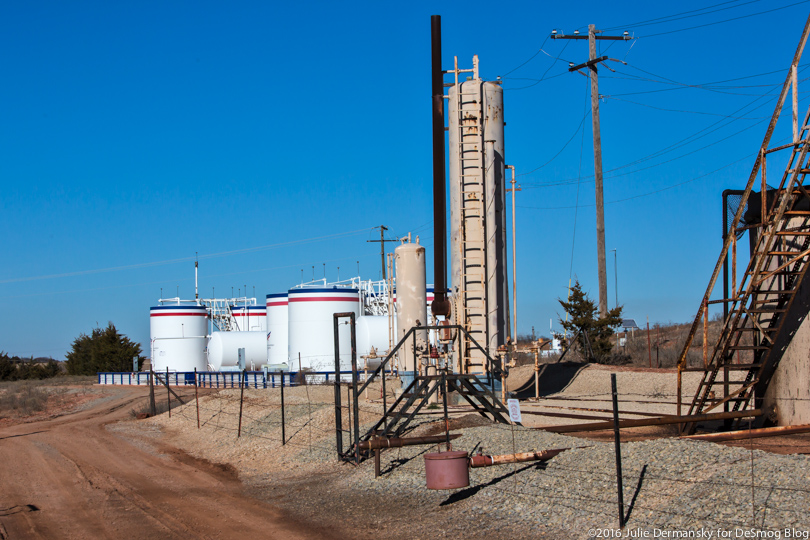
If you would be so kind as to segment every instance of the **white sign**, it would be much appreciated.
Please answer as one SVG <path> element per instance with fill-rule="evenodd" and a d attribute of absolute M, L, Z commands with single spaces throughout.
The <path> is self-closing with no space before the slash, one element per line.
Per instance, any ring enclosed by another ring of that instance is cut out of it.
<path fill-rule="evenodd" d="M 519 399 L 508 399 L 507 404 L 509 411 L 510 419 L 515 423 L 522 423 L 522 418 L 520 410 Z"/>

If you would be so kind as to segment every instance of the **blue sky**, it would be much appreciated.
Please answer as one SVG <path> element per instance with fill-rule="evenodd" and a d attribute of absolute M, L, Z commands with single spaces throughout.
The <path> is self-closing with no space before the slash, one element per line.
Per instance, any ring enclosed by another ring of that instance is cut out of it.
<path fill-rule="evenodd" d="M 505 77 L 506 162 L 516 167 L 523 190 L 517 194 L 519 332 L 546 331 L 573 274 L 597 298 L 593 166 L 587 78 L 567 71 L 568 63 L 587 60 L 587 42 L 546 40 L 553 27 L 569 33 L 593 23 L 615 35 L 627 28 L 638 40 L 599 44 L 615 72 L 600 69 L 600 81 L 607 250 L 617 249 L 619 301 L 636 320 L 685 322 L 693 317 L 721 247 L 721 191 L 744 186 L 808 13 L 810 3 L 787 0 L 713 2 L 590 2 L 578 3 L 490 2 L 333 3 L 201 2 L 5 2 L 0 19 L 0 111 L 0 225 L 3 253 L 0 274 L 0 349 L 12 354 L 63 357 L 75 337 L 109 321 L 148 349 L 148 309 L 161 295 L 193 297 L 193 259 L 199 252 L 201 294 L 223 296 L 240 289 L 261 298 L 312 277 L 348 276 L 380 277 L 376 225 L 385 224 L 393 235 L 420 234 L 422 243 L 432 247 L 429 15 L 443 15 L 443 63 L 450 69 L 455 54 L 464 68 L 479 54 L 483 78 Z M 609 252 L 608 276 L 611 307 L 615 299 L 613 259 Z M 787 122 L 774 135 L 775 142 L 790 136 Z M 810 69 L 801 69 L 800 88 L 807 87 Z M 802 115 L 809 104 L 800 90 Z"/>

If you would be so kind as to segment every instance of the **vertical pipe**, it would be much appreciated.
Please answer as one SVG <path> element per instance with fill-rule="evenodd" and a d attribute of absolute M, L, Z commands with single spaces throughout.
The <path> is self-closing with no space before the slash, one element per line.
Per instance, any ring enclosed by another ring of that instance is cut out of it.
<path fill-rule="evenodd" d="M 445 424 L 446 444 L 446 451 L 450 450 L 449 422 L 448 415 L 447 389 L 446 370 L 442 371 L 441 379 L 443 399 L 443 408 Z"/>
<path fill-rule="evenodd" d="M 736 298 L 737 294 L 736 289 L 736 264 L 737 266 L 736 255 L 737 248 L 736 241 L 736 234 L 732 240 L 732 257 L 731 264 L 732 268 L 731 272 L 732 276 L 732 297 Z"/>
<path fill-rule="evenodd" d="M 238 439 L 241 435 L 242 418 L 243 410 L 243 402 L 244 388 L 246 384 L 246 379 L 245 370 L 243 369 L 240 379 L 242 379 L 240 382 L 240 406 L 239 411 L 238 434 Z"/>
<path fill-rule="evenodd" d="M 431 310 L 434 316 L 449 316 L 449 303 L 446 298 L 446 260 L 447 256 L 446 241 L 446 200 L 444 92 L 443 84 L 441 38 L 441 15 L 431 15 L 431 22 L 432 101 L 433 163 L 434 227 L 434 300 L 431 305 Z"/>
<path fill-rule="evenodd" d="M 678 365 L 677 380 L 677 415 L 682 417 L 682 367 L 680 361 Z M 678 424 L 679 432 L 683 432 L 683 424 Z"/>
<path fill-rule="evenodd" d="M 614 441 L 616 466 L 618 501 L 619 521 L 620 528 L 624 528 L 624 511 L 623 488 L 621 453 L 618 406 L 618 400 L 616 378 L 616 374 L 611 374 L 611 379 L 613 406 L 614 436 Z"/>
<path fill-rule="evenodd" d="M 338 317 L 336 313 L 333 318 L 333 325 L 335 360 L 334 359 L 335 373 L 334 390 L 336 439 L 336 443 L 338 458 L 340 460 L 343 452 L 342 429 L 342 411 L 340 389 L 340 364 L 339 341 L 339 332 Z"/>
<path fill-rule="evenodd" d="M 648 351 L 649 365 L 650 369 L 652 367 L 651 352 L 650 330 L 649 329 L 649 316 L 647 316 L 647 331 Z"/>
<path fill-rule="evenodd" d="M 703 299 L 703 369 L 709 369 L 709 299 L 704 296 Z"/>
<path fill-rule="evenodd" d="M 724 312 L 723 319 L 725 322 L 728 318 L 729 308 L 729 279 L 728 275 L 729 271 L 729 257 L 728 252 L 726 252 L 723 263 L 723 298 L 727 300 L 723 304 L 723 308 Z M 726 238 L 730 231 L 727 230 L 728 218 L 728 200 L 729 190 L 724 190 L 722 196 L 722 202 L 723 206 L 722 211 L 722 224 L 723 228 L 722 233 L 722 238 L 725 246 Z"/>
<path fill-rule="evenodd" d="M 197 369 L 195 366 L 194 374 L 195 396 L 196 408 L 197 422 L 197 426 L 200 430 L 200 422 L 199 407 L 198 390 L 197 373 Z"/>
<path fill-rule="evenodd" d="M 356 346 L 355 319 L 355 315 L 352 311 L 349 315 L 350 320 L 351 344 L 352 385 L 353 399 L 354 427 L 354 437 L 355 455 L 356 463 L 359 463 L 360 458 L 359 441 L 360 437 L 359 432 L 359 407 L 358 398 L 357 371 Z"/>
<path fill-rule="evenodd" d="M 512 274 L 513 296 L 513 311 L 512 315 L 513 325 L 513 336 L 512 334 L 513 343 L 517 344 L 517 306 L 516 283 L 516 234 L 515 195 L 516 189 L 515 182 L 515 167 L 510 165 L 507 168 L 511 169 L 512 179 L 511 177 L 512 210 Z"/>
<path fill-rule="evenodd" d="M 534 353 L 535 387 L 535 398 L 539 400 L 539 365 L 538 350 L 536 342 L 534 348 Z"/>

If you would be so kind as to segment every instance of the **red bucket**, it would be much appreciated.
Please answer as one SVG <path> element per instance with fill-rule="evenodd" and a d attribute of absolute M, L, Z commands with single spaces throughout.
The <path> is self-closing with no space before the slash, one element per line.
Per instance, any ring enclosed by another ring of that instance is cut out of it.
<path fill-rule="evenodd" d="M 461 488 L 469 486 L 469 469 L 467 451 L 450 451 L 448 452 L 429 453 L 425 455 L 426 487 L 430 489 L 440 490 Z"/>

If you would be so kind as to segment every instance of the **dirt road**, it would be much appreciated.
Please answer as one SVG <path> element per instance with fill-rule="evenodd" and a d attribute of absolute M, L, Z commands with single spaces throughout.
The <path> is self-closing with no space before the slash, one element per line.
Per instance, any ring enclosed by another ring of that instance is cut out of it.
<path fill-rule="evenodd" d="M 177 449 L 162 444 L 158 434 L 151 438 L 130 430 L 106 427 L 119 420 L 128 419 L 133 405 L 142 403 L 146 388 L 109 387 L 107 397 L 94 402 L 82 411 L 52 419 L 0 428 L 0 540 L 29 538 L 102 539 L 137 538 L 204 538 L 219 539 L 242 538 L 305 539 L 339 538 L 333 532 L 292 520 L 279 509 L 245 495 L 237 475 L 228 468 L 195 458 Z"/>

